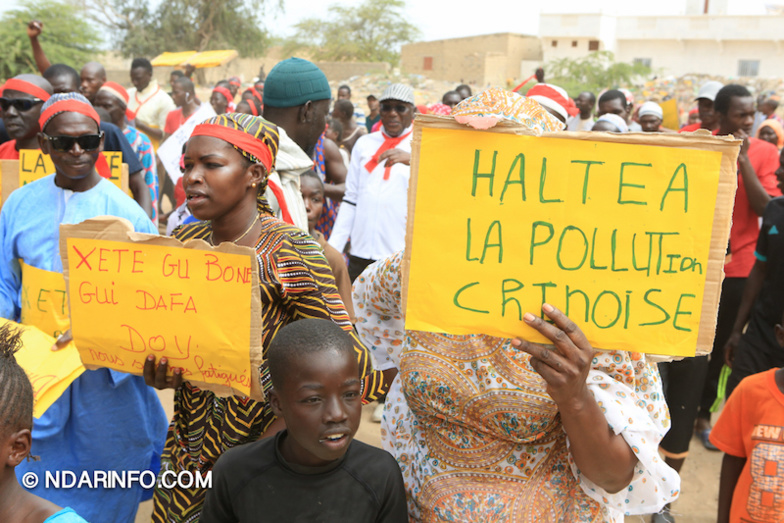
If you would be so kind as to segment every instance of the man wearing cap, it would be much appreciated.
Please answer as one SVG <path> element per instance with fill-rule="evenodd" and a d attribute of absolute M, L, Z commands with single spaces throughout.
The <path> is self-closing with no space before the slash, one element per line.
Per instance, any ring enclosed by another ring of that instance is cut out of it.
<path fill-rule="evenodd" d="M 325 74 L 312 62 L 294 57 L 278 63 L 267 75 L 263 95 L 263 117 L 277 125 L 280 132 L 280 144 L 274 171 L 270 173 L 266 195 L 269 203 L 277 217 L 308 231 L 307 214 L 300 190 L 300 174 L 314 168 L 313 155 L 315 146 L 325 129 L 331 96 L 331 90 Z"/>
<path fill-rule="evenodd" d="M 539 83 L 532 87 L 528 92 L 526 96 L 535 100 L 541 104 L 548 112 L 565 124 L 570 117 L 577 115 L 579 111 L 564 89 L 552 84 Z"/>
<path fill-rule="evenodd" d="M 128 93 L 122 86 L 114 82 L 104 82 L 94 96 L 93 106 L 105 109 L 109 114 L 113 123 L 121 130 L 139 159 L 144 171 L 144 181 L 150 193 L 152 209 L 152 223 L 158 223 L 158 178 L 155 154 L 149 137 L 126 123 Z"/>
<path fill-rule="evenodd" d="M 660 132 L 660 127 L 663 120 L 663 110 L 656 102 L 648 101 L 641 105 L 638 114 L 639 123 L 643 132 Z"/>
<path fill-rule="evenodd" d="M 23 74 L 10 79 L 4 84 L 0 104 L 2 108 L 2 118 L 7 132 L 12 139 L 0 145 L 0 159 L 19 159 L 19 149 L 38 149 L 38 142 L 37 135 L 40 130 L 38 121 L 42 105 L 51 97 L 53 89 L 49 82 L 40 76 L 28 74 Z"/>
<path fill-rule="evenodd" d="M 699 122 L 689 125 L 683 127 L 679 132 L 692 132 L 702 128 L 712 132 L 718 129 L 719 123 L 718 115 L 714 110 L 714 101 L 718 92 L 724 86 L 720 82 L 714 81 L 709 81 L 702 85 L 696 98 L 698 104 Z"/>
<path fill-rule="evenodd" d="M 367 104 L 369 111 L 368 116 L 367 114 L 365 125 L 367 129 L 368 133 L 373 132 L 373 127 L 379 122 L 381 117 L 380 114 L 379 105 L 380 105 L 376 96 L 372 94 L 367 96 Z"/>
<path fill-rule="evenodd" d="M 130 73 L 131 82 L 135 87 L 128 90 L 129 98 L 128 109 L 135 120 L 135 126 L 150 137 L 153 142 L 155 149 L 162 138 L 167 116 L 170 111 L 175 109 L 174 103 L 169 95 L 161 89 L 157 82 L 152 76 L 152 64 L 145 58 L 135 58 L 132 62 Z"/>
<path fill-rule="evenodd" d="M 567 131 L 591 131 L 594 124 L 593 112 L 596 102 L 596 97 L 592 92 L 584 91 L 579 95 L 575 101 L 575 105 L 579 111 L 579 114 L 572 117 L 567 123 Z"/>
<path fill-rule="evenodd" d="M 407 198 L 410 173 L 410 159 L 414 105 L 413 88 L 402 84 L 389 85 L 380 98 L 381 130 L 361 137 L 355 144 L 348 171 L 345 193 L 329 243 L 342 253 L 350 236 L 351 242 L 349 261 L 349 273 L 352 283 L 370 263 L 388 256 L 404 248 L 407 212 Z"/>
<path fill-rule="evenodd" d="M 156 234 L 156 228 L 136 203 L 96 171 L 95 164 L 103 145 L 98 116 L 86 98 L 76 92 L 52 95 L 40 109 L 38 140 L 41 150 L 50 156 L 55 167 L 55 173 L 21 187 L 9 195 L 0 216 L 0 317 L 34 325 L 54 338 L 71 327 L 67 308 L 60 307 L 57 296 L 66 294 L 61 259 L 59 225 L 77 223 L 103 214 L 127 219 L 137 232 Z M 15 468 L 18 475 L 33 473 L 42 479 L 47 472 L 63 471 L 86 472 L 91 477 L 98 472 L 122 474 L 129 470 L 156 474 L 167 428 L 167 419 L 156 393 L 141 377 L 107 369 L 85 370 L 42 415 L 34 420 L 32 435 L 34 451 L 41 461 L 25 461 Z M 70 506 L 87 520 L 132 523 L 140 501 L 151 494 L 137 483 L 123 488 L 107 488 L 99 483 L 87 488 L 57 489 L 41 481 L 30 492 L 61 506 Z M 39 301 L 23 299 L 23 289 L 38 296 Z"/>

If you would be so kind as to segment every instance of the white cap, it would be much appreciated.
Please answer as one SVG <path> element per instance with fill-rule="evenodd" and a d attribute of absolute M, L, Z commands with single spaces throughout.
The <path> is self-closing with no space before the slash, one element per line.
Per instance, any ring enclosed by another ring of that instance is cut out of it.
<path fill-rule="evenodd" d="M 398 83 L 397 83 L 388 86 L 378 100 L 380 102 L 388 100 L 397 100 L 408 103 L 415 106 L 413 87 Z"/>
<path fill-rule="evenodd" d="M 663 119 L 663 111 L 661 107 L 656 103 L 651 101 L 647 101 L 641 105 L 638 114 L 639 117 L 642 117 L 646 115 L 652 115 L 656 116 L 661 119 Z"/>
<path fill-rule="evenodd" d="M 709 81 L 702 85 L 695 99 L 696 100 L 703 98 L 713 101 L 715 101 L 716 96 L 719 91 L 724 85 L 717 81 Z"/>

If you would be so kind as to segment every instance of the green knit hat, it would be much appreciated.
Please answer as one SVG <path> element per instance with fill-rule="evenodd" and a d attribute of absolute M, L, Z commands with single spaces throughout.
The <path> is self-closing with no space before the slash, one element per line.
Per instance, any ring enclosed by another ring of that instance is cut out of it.
<path fill-rule="evenodd" d="M 331 90 L 325 74 L 314 64 L 308 60 L 292 57 L 275 65 L 267 76 L 264 84 L 263 101 L 264 105 L 281 108 L 294 107 L 302 105 L 309 101 L 317 101 L 331 98 Z"/>

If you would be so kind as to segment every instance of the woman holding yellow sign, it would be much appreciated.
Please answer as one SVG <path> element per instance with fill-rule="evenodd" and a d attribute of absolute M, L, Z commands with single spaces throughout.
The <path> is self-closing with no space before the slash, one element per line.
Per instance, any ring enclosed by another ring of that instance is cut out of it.
<path fill-rule="evenodd" d="M 185 153 L 183 182 L 192 214 L 203 222 L 186 226 L 175 231 L 175 237 L 183 241 L 198 238 L 215 245 L 228 241 L 254 248 L 258 259 L 262 306 L 262 344 L 264 351 L 280 328 L 293 321 L 305 318 L 327 318 L 353 334 L 352 326 L 340 299 L 332 274 L 318 244 L 305 232 L 275 218 L 264 196 L 269 172 L 274 164 L 279 142 L 278 127 L 262 118 L 240 113 L 233 113 L 214 117 L 197 126 L 189 139 Z M 167 379 L 167 362 L 162 359 L 156 366 L 154 356 L 146 360 L 144 374 L 148 384 L 159 388 L 170 387 L 178 388 L 175 397 L 175 416 L 171 423 L 162 461 L 162 470 L 208 472 L 225 449 L 273 434 L 283 427 L 276 420 L 268 403 L 237 397 L 221 398 L 183 382 L 179 373 Z M 155 491 L 153 521 L 195 521 L 200 514 L 206 491 L 199 488 L 159 488 Z M 363 392 L 365 401 L 375 400 L 384 387 L 379 373 L 373 372 L 369 353 L 355 337 L 355 349 L 364 381 Z M 261 368 L 262 385 L 266 393 L 271 385 L 266 365 Z"/>

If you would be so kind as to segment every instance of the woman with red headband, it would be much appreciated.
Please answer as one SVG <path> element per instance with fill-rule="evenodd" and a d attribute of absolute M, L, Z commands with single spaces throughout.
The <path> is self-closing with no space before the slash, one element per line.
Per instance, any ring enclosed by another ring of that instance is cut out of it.
<path fill-rule="evenodd" d="M 39 142 L 42 152 L 49 155 L 55 167 L 55 173 L 21 187 L 10 194 L 0 214 L 0 317 L 36 326 L 51 336 L 57 337 L 69 328 L 68 308 L 62 305 L 66 290 L 59 248 L 59 224 L 77 222 L 103 215 L 117 216 L 129 220 L 136 231 L 153 234 L 158 232 L 145 213 L 135 202 L 96 171 L 95 164 L 104 143 L 98 116 L 92 105 L 80 93 L 54 94 L 41 108 Z M 32 472 L 42 479 L 45 474 L 68 470 L 79 473 L 124 473 L 128 471 L 157 471 L 166 431 L 166 417 L 156 393 L 140 377 L 107 369 L 85 370 L 42 415 L 34 421 L 32 436 L 34 442 L 33 451 L 41 461 L 26 461 L 15 467 L 19 477 Z M 49 488 L 43 480 L 31 492 L 60 506 L 69 506 L 89 521 L 133 522 L 139 503 L 150 493 L 137 484 L 124 489 L 96 485 L 92 488 L 72 489 Z"/>
<path fill-rule="evenodd" d="M 234 97 L 229 88 L 229 85 L 227 81 L 219 81 L 213 89 L 211 94 L 210 103 L 215 111 L 216 114 L 220 115 L 229 112 L 233 112 L 236 108 L 233 101 Z"/>
<path fill-rule="evenodd" d="M 183 182 L 191 211 L 202 222 L 181 227 L 173 235 L 180 240 L 202 239 L 213 245 L 229 242 L 254 248 L 257 253 L 262 302 L 262 348 L 264 352 L 278 331 L 288 323 L 305 318 L 321 318 L 331 320 L 353 335 L 353 329 L 339 296 L 333 276 L 318 244 L 305 232 L 274 217 L 264 196 L 269 172 L 274 165 L 279 143 L 278 127 L 262 118 L 239 113 L 215 116 L 196 127 L 188 142 L 184 158 Z M 162 461 L 162 469 L 178 471 L 186 470 L 208 472 L 225 449 L 273 434 L 282 428 L 282 423 L 277 422 L 268 403 L 237 397 L 221 398 L 183 382 L 179 373 L 167 379 L 167 362 L 150 355 L 145 364 L 144 374 L 148 384 L 160 388 L 177 387 L 173 417 Z M 153 522 L 196 521 L 200 514 L 206 492 L 203 488 L 159 488 L 155 491 Z M 363 389 L 364 401 L 373 401 L 385 388 L 380 374 L 373 372 L 368 352 L 355 337 L 355 347 L 364 382 Z M 268 392 L 270 385 L 267 367 L 260 368 L 263 389 Z"/>

